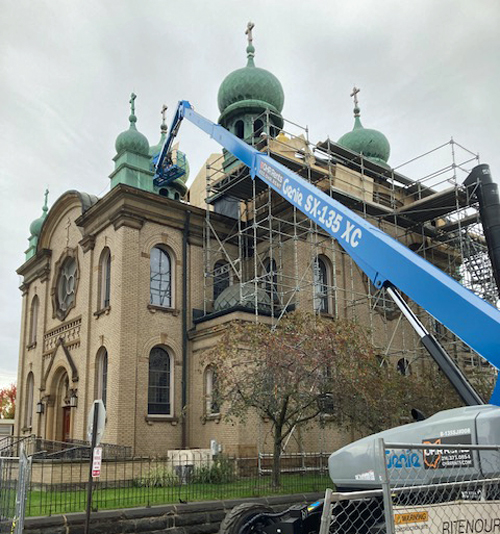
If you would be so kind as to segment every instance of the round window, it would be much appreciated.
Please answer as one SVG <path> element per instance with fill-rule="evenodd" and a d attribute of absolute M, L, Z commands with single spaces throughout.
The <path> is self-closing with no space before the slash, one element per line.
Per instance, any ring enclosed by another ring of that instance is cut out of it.
<path fill-rule="evenodd" d="M 64 314 L 74 305 L 76 289 L 77 267 L 76 259 L 72 257 L 68 257 L 61 266 L 59 273 L 57 284 L 57 290 L 58 310 Z"/>

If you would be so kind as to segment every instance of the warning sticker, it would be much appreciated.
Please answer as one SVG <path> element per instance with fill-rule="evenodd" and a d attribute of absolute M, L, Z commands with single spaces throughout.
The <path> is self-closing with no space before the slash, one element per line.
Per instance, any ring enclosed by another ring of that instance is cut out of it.
<path fill-rule="evenodd" d="M 399 525 L 411 523 L 425 522 L 428 521 L 429 515 L 427 511 L 417 511 L 419 512 L 397 513 L 394 515 L 395 525 Z"/>

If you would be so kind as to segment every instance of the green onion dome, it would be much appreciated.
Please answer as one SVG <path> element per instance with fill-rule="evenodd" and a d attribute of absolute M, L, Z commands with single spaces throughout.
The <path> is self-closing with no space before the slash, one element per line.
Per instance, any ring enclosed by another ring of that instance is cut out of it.
<path fill-rule="evenodd" d="M 256 67 L 254 63 L 255 48 L 250 42 L 247 48 L 247 65 L 230 73 L 223 81 L 218 91 L 218 106 L 221 113 L 220 122 L 237 111 L 255 111 L 262 112 L 268 109 L 280 115 L 284 104 L 284 92 L 281 84 L 275 75 L 264 69 Z"/>
<path fill-rule="evenodd" d="M 41 212 L 43 212 L 41 216 L 33 221 L 30 226 L 30 232 L 31 236 L 36 236 L 37 238 L 40 234 L 43 223 L 47 217 L 48 209 L 47 205 L 48 193 L 48 188 L 45 192 L 45 202 Z"/>
<path fill-rule="evenodd" d="M 134 103 L 136 95 L 132 93 L 130 101 L 131 105 L 131 113 L 129 117 L 129 122 L 130 124 L 129 129 L 119 134 L 115 143 L 115 148 L 118 155 L 123 151 L 129 151 L 144 155 L 149 155 L 149 143 L 146 137 L 136 129 L 137 118 L 135 114 L 135 107 Z"/>
<path fill-rule="evenodd" d="M 376 130 L 372 129 L 364 128 L 360 119 L 360 108 L 356 106 L 354 110 L 355 121 L 353 130 L 343 135 L 338 141 L 339 145 L 352 151 L 361 154 L 370 160 L 383 166 L 388 167 L 387 163 L 390 155 L 390 146 L 389 142 L 384 134 Z"/>

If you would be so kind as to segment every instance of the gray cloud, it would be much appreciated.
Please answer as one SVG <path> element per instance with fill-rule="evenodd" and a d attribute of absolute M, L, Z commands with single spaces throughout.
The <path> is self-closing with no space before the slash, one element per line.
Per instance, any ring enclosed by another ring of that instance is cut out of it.
<path fill-rule="evenodd" d="M 352 103 L 348 95 L 354 83 L 361 87 L 360 101 L 364 125 L 382 130 L 392 145 L 391 164 L 396 165 L 451 139 L 481 153 L 482 161 L 490 163 L 494 176 L 500 179 L 500 156 L 497 146 L 500 105 L 496 96 L 500 80 L 497 31 L 500 21 L 500 5 L 497 0 L 454 0 L 403 2 L 399 0 L 339 2 L 284 0 L 243 2 L 220 0 L 208 3 L 193 0 L 100 2 L 96 0 L 35 2 L 20 0 L 2 3 L 0 26 L 0 137 L 1 233 L 3 257 L 0 267 L 0 344 L 0 383 L 11 380 L 17 364 L 21 298 L 15 269 L 24 261 L 30 222 L 41 214 L 44 187 L 50 185 L 52 202 L 67 189 L 78 189 L 101 195 L 107 191 L 116 135 L 127 127 L 129 92 L 137 92 L 138 127 L 153 145 L 159 138 L 160 107 L 166 102 L 172 110 L 178 99 L 188 99 L 207 117 L 217 120 L 216 92 L 226 73 L 245 65 L 245 24 L 250 19 L 255 22 L 256 65 L 272 70 L 281 81 L 286 93 L 284 116 L 298 123 L 309 125 L 311 140 L 336 139 L 352 128 Z M 195 174 L 208 154 L 219 147 L 188 124 L 181 130 L 180 141 Z M 427 171 L 424 163 L 411 167 L 416 179 Z M 431 166 L 440 164 L 439 156 L 431 158 Z"/>

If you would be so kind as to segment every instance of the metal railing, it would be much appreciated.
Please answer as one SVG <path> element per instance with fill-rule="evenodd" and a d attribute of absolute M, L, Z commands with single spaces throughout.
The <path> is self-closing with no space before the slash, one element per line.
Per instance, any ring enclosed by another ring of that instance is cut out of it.
<path fill-rule="evenodd" d="M 172 451 L 168 458 L 111 458 L 104 453 L 100 476 L 94 483 L 92 508 L 96 510 L 173 503 L 263 496 L 275 494 L 287 494 L 311 492 L 323 492 L 330 482 L 326 468 L 314 470 L 309 465 L 307 471 L 289 472 L 289 465 L 285 462 L 279 488 L 273 488 L 270 473 L 259 471 L 259 458 L 231 458 L 220 455 L 213 458 L 209 453 L 194 450 Z M 49 458 L 39 458 L 36 454 L 33 458 L 31 483 L 27 503 L 27 515 L 34 516 L 76 512 L 85 510 L 89 467 L 87 459 Z"/>

